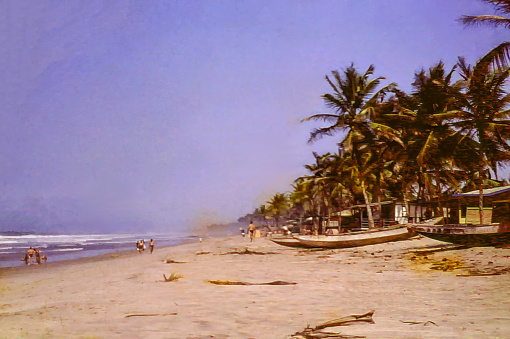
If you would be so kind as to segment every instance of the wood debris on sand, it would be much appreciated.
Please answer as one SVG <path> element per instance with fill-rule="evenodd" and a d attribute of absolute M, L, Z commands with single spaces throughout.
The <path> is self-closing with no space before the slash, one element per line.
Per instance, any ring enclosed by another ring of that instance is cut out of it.
<path fill-rule="evenodd" d="M 269 282 L 265 283 L 254 283 L 239 281 L 219 280 L 210 280 L 206 281 L 208 282 L 215 285 L 294 285 L 298 284 L 296 282 L 276 281 Z"/>
<path fill-rule="evenodd" d="M 335 319 L 322 323 L 318 325 L 313 328 L 308 325 L 303 331 L 299 331 L 293 334 L 291 337 L 297 339 L 329 338 L 337 338 L 341 339 L 354 338 L 367 338 L 364 336 L 360 336 L 344 335 L 338 332 L 325 332 L 321 330 L 329 327 L 346 326 L 356 323 L 360 322 L 373 324 L 374 322 L 372 316 L 375 311 L 373 309 L 372 311 L 359 315 L 352 315 Z"/>
<path fill-rule="evenodd" d="M 165 260 L 165 263 L 169 264 L 174 263 L 179 264 L 183 264 L 187 262 L 176 261 L 172 259 L 169 259 L 169 258 Z"/>
<path fill-rule="evenodd" d="M 175 312 L 171 313 L 167 313 L 157 314 L 129 314 L 125 316 L 125 318 L 134 317 L 151 316 L 164 316 L 177 315 L 177 313 Z"/>
<path fill-rule="evenodd" d="M 407 324 L 412 325 L 423 324 L 423 326 L 434 325 L 437 327 L 440 326 L 435 323 L 436 322 L 430 321 L 402 321 L 401 319 L 401 322 Z"/>

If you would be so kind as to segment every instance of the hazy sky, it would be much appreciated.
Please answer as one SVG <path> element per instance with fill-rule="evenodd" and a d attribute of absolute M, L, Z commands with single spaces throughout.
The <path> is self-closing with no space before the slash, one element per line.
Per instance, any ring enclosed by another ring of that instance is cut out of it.
<path fill-rule="evenodd" d="M 465 28 L 455 21 L 461 14 L 489 14 L 493 8 L 476 0 L 382 1 L 344 0 L 243 1 L 239 0 L 175 1 L 93 1 L 0 0 L 0 161 L 0 229 L 31 229 L 81 231 L 163 230 L 187 227 L 192 224 L 235 220 L 269 199 L 274 193 L 288 191 L 293 180 L 306 172 L 302 165 L 313 162 L 312 152 L 334 151 L 335 139 L 327 139 L 312 145 L 306 144 L 312 124 L 299 124 L 301 118 L 326 110 L 319 96 L 329 91 L 324 76 L 353 62 L 363 71 L 372 63 L 376 68 L 376 76 L 383 76 L 408 91 L 415 71 L 443 60 L 449 68 L 463 55 L 471 63 L 509 36 L 504 29 Z"/>

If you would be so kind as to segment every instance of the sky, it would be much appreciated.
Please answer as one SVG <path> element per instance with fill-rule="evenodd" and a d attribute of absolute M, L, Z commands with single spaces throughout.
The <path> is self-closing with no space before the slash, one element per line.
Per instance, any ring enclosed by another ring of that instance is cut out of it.
<path fill-rule="evenodd" d="M 357 0 L 286 0 L 272 1 L 250 0 L 95 1 L 0 0 L 0 230 L 31 230 L 65 232 L 103 232 L 174 231 L 214 223 L 234 221 L 270 199 L 275 193 L 290 191 L 293 180 L 307 172 L 302 165 L 314 162 L 312 152 L 334 152 L 338 138 L 327 138 L 313 144 L 306 143 L 314 123 L 299 123 L 306 116 L 327 111 L 320 96 L 330 91 L 324 77 L 353 63 L 362 71 L 374 63 L 376 76 L 387 77 L 386 83 L 397 82 L 402 90 L 410 91 L 414 72 L 442 61 L 451 68 L 462 55 L 471 64 L 509 36 L 505 29 L 465 28 L 455 20 L 462 15 L 493 14 L 493 7 L 476 0 L 381 1 Z"/>

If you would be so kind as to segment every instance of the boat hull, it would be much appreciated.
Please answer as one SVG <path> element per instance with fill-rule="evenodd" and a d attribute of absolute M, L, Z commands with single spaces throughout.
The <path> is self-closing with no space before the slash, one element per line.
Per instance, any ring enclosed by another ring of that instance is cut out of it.
<path fill-rule="evenodd" d="M 286 237 L 288 238 L 270 238 L 269 240 L 279 245 L 296 248 L 306 248 L 310 247 L 302 243 L 298 240 L 294 238 Z"/>
<path fill-rule="evenodd" d="M 377 244 L 408 239 L 414 234 L 405 227 L 398 227 L 396 228 L 374 230 L 328 236 L 329 235 L 309 236 L 296 236 L 295 238 L 308 247 L 319 248 L 343 248 L 356 247 Z"/>
<path fill-rule="evenodd" d="M 433 233 L 417 230 L 416 231 L 417 233 L 432 239 L 461 245 L 470 246 L 492 246 L 497 245 L 510 244 L 510 232 L 499 233 L 477 234 L 447 234 Z"/>

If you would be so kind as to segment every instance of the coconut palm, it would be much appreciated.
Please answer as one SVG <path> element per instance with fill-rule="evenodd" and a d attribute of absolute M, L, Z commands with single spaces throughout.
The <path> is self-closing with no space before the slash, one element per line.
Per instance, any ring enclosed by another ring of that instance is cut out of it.
<path fill-rule="evenodd" d="M 268 202 L 267 200 L 268 208 L 275 221 L 275 225 L 277 229 L 278 228 L 280 219 L 283 215 L 288 209 L 288 201 L 287 196 L 283 193 L 276 193 Z"/>
<path fill-rule="evenodd" d="M 322 97 L 327 107 L 331 108 L 335 112 L 314 114 L 302 121 L 322 121 L 330 124 L 329 126 L 313 129 L 308 140 L 312 142 L 324 136 L 331 136 L 340 131 L 346 131 L 347 133 L 339 145 L 344 154 L 349 156 L 353 163 L 352 169 L 358 176 L 367 175 L 366 168 L 374 168 L 367 165 L 366 161 L 373 161 L 374 157 L 366 154 L 375 148 L 378 140 L 383 136 L 388 141 L 399 141 L 398 134 L 390 127 L 380 123 L 377 119 L 377 109 L 388 92 L 397 86 L 393 83 L 377 90 L 383 77 L 371 78 L 374 72 L 374 68 L 372 64 L 363 75 L 352 64 L 341 73 L 337 71 L 332 71 L 332 78 L 325 76 L 334 93 L 325 93 Z M 366 205 L 370 228 L 374 228 L 374 223 L 367 192 L 368 178 L 360 178 L 356 181 L 361 185 Z"/>
<path fill-rule="evenodd" d="M 422 70 L 416 73 L 413 85 L 413 92 L 403 100 L 406 109 L 414 112 L 414 115 L 409 115 L 403 140 L 405 144 L 407 153 L 405 165 L 412 168 L 417 175 L 417 181 L 418 189 L 417 198 L 426 197 L 430 199 L 437 198 L 437 209 L 441 210 L 441 197 L 444 186 L 450 184 L 446 180 L 456 165 L 453 160 L 456 147 L 463 141 L 460 133 L 451 127 L 450 121 L 455 118 L 460 109 L 461 101 L 460 91 L 462 87 L 459 82 L 451 82 L 456 67 L 447 72 L 442 61 L 426 70 Z"/>
<path fill-rule="evenodd" d="M 316 191 L 313 181 L 305 177 L 299 177 L 292 185 L 293 191 L 289 195 L 289 199 L 291 208 L 295 209 L 301 220 L 309 215 L 317 215 L 314 196 Z M 302 224 L 299 226 L 302 227 Z"/>
<path fill-rule="evenodd" d="M 311 174 L 300 177 L 295 182 L 296 184 L 300 183 L 302 188 L 306 188 L 311 200 L 310 206 L 314 208 L 312 210 L 314 216 L 322 217 L 326 211 L 330 217 L 332 202 L 331 196 L 332 186 L 331 179 L 328 175 L 328 170 L 331 165 L 331 161 L 332 157 L 330 153 L 322 155 L 313 152 L 315 162 L 311 164 L 303 165 Z M 314 226 L 316 230 L 319 230 L 319 219 L 314 217 Z"/>
<path fill-rule="evenodd" d="M 476 155 L 477 164 L 472 168 L 471 175 L 478 182 L 480 195 L 479 202 L 480 224 L 483 224 L 483 186 L 490 178 L 490 172 L 485 169 L 490 168 L 497 175 L 499 165 L 510 161 L 510 111 L 508 107 L 510 103 L 510 95 L 506 93 L 504 87 L 510 75 L 510 70 L 506 69 L 502 71 L 491 71 L 489 67 L 500 49 L 509 47 L 510 43 L 505 43 L 497 47 L 485 55 L 472 67 L 466 63 L 465 58 L 459 58 L 458 64 L 465 88 L 464 105 L 463 109 L 458 115 L 455 125 L 463 133 L 477 142 L 477 150 L 469 156 Z"/>

